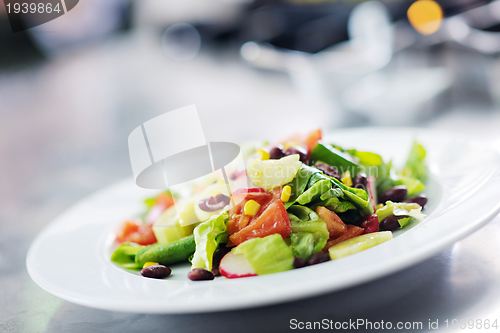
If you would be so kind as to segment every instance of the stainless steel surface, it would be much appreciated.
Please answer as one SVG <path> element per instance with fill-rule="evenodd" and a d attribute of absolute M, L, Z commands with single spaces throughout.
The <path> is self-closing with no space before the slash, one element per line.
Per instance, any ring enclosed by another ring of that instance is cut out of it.
<path fill-rule="evenodd" d="M 190 315 L 142 315 L 102 311 L 67 303 L 43 291 L 30 280 L 25 267 L 25 256 L 30 243 L 39 231 L 66 208 L 95 191 L 120 179 L 132 176 L 127 151 L 127 136 L 132 129 L 154 116 L 181 106 L 196 102 L 208 141 L 237 141 L 268 137 L 274 139 L 293 130 L 304 130 L 318 125 L 334 128 L 333 110 L 327 103 L 313 95 L 295 93 L 287 77 L 276 73 L 257 73 L 228 55 L 201 54 L 190 63 L 176 63 L 162 54 L 160 42 L 139 32 L 101 46 L 67 53 L 42 66 L 0 75 L 0 332 L 218 332 L 229 329 L 245 332 L 274 332 L 290 330 L 290 320 L 307 321 L 363 319 L 371 321 L 423 322 L 422 332 L 428 331 L 428 322 L 439 320 L 439 329 L 445 328 L 444 319 L 500 319 L 500 216 L 478 231 L 433 257 L 413 267 L 381 279 L 342 291 L 300 301 L 268 307 L 230 312 Z M 452 111 L 419 125 L 473 134 L 488 140 L 499 140 L 500 116 L 497 107 L 459 109 L 457 104 Z"/>

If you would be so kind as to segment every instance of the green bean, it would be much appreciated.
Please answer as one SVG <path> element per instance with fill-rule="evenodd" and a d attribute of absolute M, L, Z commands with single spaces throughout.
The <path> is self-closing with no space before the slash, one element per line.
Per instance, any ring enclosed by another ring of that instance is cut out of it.
<path fill-rule="evenodd" d="M 186 261 L 190 256 L 194 254 L 196 245 L 195 244 L 194 235 L 190 235 L 175 242 L 167 244 L 158 243 L 147 246 L 142 249 L 136 254 L 135 261 L 141 267 L 147 262 L 155 262 L 167 266 L 176 263 Z"/>

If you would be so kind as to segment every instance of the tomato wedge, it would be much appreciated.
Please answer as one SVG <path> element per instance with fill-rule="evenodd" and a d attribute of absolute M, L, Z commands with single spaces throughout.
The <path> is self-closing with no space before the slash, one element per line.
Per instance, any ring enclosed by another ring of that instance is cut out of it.
<path fill-rule="evenodd" d="M 343 234 L 337 238 L 328 240 L 328 241 L 322 251 L 326 251 L 332 246 L 339 243 L 363 234 L 364 230 L 365 229 L 352 225 L 347 225 L 347 231 Z"/>
<path fill-rule="evenodd" d="M 260 206 L 259 210 L 256 215 L 257 217 L 264 210 L 271 201 L 273 199 L 273 195 L 264 191 L 262 192 L 246 192 L 234 193 L 231 197 L 231 207 L 229 211 L 228 231 L 230 235 L 234 234 L 247 226 L 254 217 L 244 214 L 243 212 L 245 204 L 250 200 L 256 201 Z"/>
<path fill-rule="evenodd" d="M 254 192 L 238 194 L 235 196 L 243 196 L 243 198 L 233 198 L 237 204 L 229 210 L 229 216 L 228 231 L 230 235 L 230 240 L 234 245 L 238 245 L 249 239 L 260 237 L 264 237 L 273 234 L 278 233 L 284 238 L 288 237 L 292 232 L 288 215 L 284 206 L 280 199 L 281 188 L 275 188 L 271 193 Z M 248 216 L 243 213 L 243 208 L 248 200 L 253 200 L 259 203 L 261 206 L 255 216 Z"/>
<path fill-rule="evenodd" d="M 307 134 L 304 140 L 304 143 L 307 147 L 307 149 L 309 153 L 309 155 L 316 145 L 318 141 L 322 139 L 322 133 L 321 129 L 317 129 L 317 130 L 311 132 Z"/>
<path fill-rule="evenodd" d="M 120 243 L 127 242 L 131 242 L 136 243 L 142 245 L 147 245 L 152 244 L 157 242 L 156 238 L 152 230 L 152 224 L 143 224 L 142 221 L 127 221 L 129 220 L 123 222 L 120 226 L 117 231 L 116 241 Z"/>
<path fill-rule="evenodd" d="M 336 238 L 341 236 L 347 231 L 347 227 L 336 213 L 327 209 L 328 208 L 321 206 L 317 206 L 316 212 L 320 217 L 326 224 L 329 232 L 330 238 Z"/>

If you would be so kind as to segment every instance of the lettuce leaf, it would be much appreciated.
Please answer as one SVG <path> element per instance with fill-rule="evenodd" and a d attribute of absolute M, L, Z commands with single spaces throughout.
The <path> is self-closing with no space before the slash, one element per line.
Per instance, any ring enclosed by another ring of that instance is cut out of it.
<path fill-rule="evenodd" d="M 375 153 L 363 151 L 358 151 L 354 149 L 347 150 L 347 152 L 353 156 L 358 159 L 359 163 L 358 172 L 363 172 L 368 176 L 366 177 L 374 176 L 376 180 L 376 185 L 382 183 L 389 175 L 389 171 L 388 164 L 384 163 L 384 162 L 381 156 Z"/>
<path fill-rule="evenodd" d="M 408 216 L 408 218 L 399 219 L 398 222 L 402 228 L 403 227 L 415 219 L 419 222 L 424 219 L 425 215 L 421 213 L 422 207 L 415 203 L 395 203 L 391 201 L 387 201 L 384 207 L 380 208 L 376 212 L 379 222 L 391 215 L 400 216 Z"/>
<path fill-rule="evenodd" d="M 317 183 L 326 180 L 330 180 L 331 183 L 334 190 L 338 189 L 342 191 L 342 197 L 346 200 L 352 203 L 359 211 L 361 216 L 369 215 L 373 213 L 373 208 L 368 199 L 368 193 L 364 190 L 360 188 L 349 187 L 341 182 L 335 178 L 330 177 L 322 173 L 317 173 L 312 175 L 310 179 L 308 184 L 308 188 L 312 187 Z M 329 195 L 336 195 L 329 191 L 325 191 L 320 197 L 325 197 Z"/>
<path fill-rule="evenodd" d="M 412 196 L 424 191 L 426 187 L 422 181 L 412 176 L 405 175 L 405 173 L 412 173 L 405 168 L 399 173 L 393 168 L 391 163 L 389 163 L 388 166 L 390 168 L 388 177 L 387 177 L 382 181 L 377 183 L 377 192 L 381 194 L 393 187 L 399 185 L 405 185 L 408 191 L 407 196 Z"/>
<path fill-rule="evenodd" d="M 328 179 L 324 179 L 315 183 L 314 185 L 310 187 L 299 196 L 296 201 L 298 203 L 301 205 L 305 205 L 320 198 L 323 194 L 330 190 L 332 186 L 332 182 Z"/>
<path fill-rule="evenodd" d="M 343 152 L 333 147 L 319 142 L 312 151 L 310 155 L 310 164 L 313 164 L 319 161 L 326 163 L 337 168 L 340 173 L 350 170 L 352 174 L 356 174 L 356 172 L 358 165 L 352 158 L 349 154 Z"/>
<path fill-rule="evenodd" d="M 294 256 L 293 256 L 291 248 L 285 242 L 280 234 L 273 234 L 262 238 L 256 238 L 245 241 L 232 250 L 236 254 L 243 254 L 250 263 L 258 275 L 270 274 L 293 269 Z"/>
<path fill-rule="evenodd" d="M 311 207 L 314 211 L 317 206 L 323 206 L 336 213 L 343 213 L 349 210 L 354 209 L 355 211 L 356 207 L 350 202 L 345 200 L 341 200 L 337 197 L 332 197 L 328 199 L 315 204 Z"/>
<path fill-rule="evenodd" d="M 137 245 L 133 245 L 129 243 L 123 243 L 114 251 L 111 257 L 111 261 L 123 268 L 128 269 L 135 270 L 139 270 L 143 268 L 140 265 L 136 264 L 135 259 L 136 255 L 144 246 Z"/>
<path fill-rule="evenodd" d="M 321 251 L 325 245 L 329 237 L 329 233 L 325 222 L 312 210 L 304 206 L 295 205 L 289 208 L 288 213 L 292 230 L 291 238 L 291 246 L 294 256 L 307 260 L 315 253 Z"/>
<path fill-rule="evenodd" d="M 414 141 L 409 156 L 403 169 L 397 172 L 393 167 L 391 161 L 387 165 L 389 175 L 380 181 L 377 180 L 377 192 L 381 194 L 393 187 L 399 185 L 405 185 L 408 191 L 407 196 L 413 196 L 425 190 L 425 185 L 428 175 L 427 176 L 428 171 L 425 162 L 426 151 L 423 146 L 416 141 Z"/>
<path fill-rule="evenodd" d="M 343 192 L 341 189 L 337 188 L 331 188 L 331 189 L 321 195 L 320 200 L 324 201 L 334 197 L 339 198 L 343 198 Z"/>
<path fill-rule="evenodd" d="M 403 176 L 402 175 L 396 185 L 405 185 L 407 188 L 407 197 L 412 196 L 417 194 L 421 192 L 426 188 L 425 186 L 419 179 L 410 177 Z"/>
<path fill-rule="evenodd" d="M 227 243 L 229 235 L 228 234 L 227 227 L 228 213 L 226 211 L 213 216 L 205 222 L 201 223 L 194 229 L 193 233 L 195 238 L 196 248 L 195 252 L 191 261 L 192 264 L 192 268 L 202 268 L 210 271 L 212 268 L 213 255 L 215 251 L 221 243 Z"/>
<path fill-rule="evenodd" d="M 426 152 L 423 146 L 415 140 L 414 142 L 408 158 L 404 167 L 401 173 L 401 175 L 406 177 L 415 178 L 424 183 L 427 179 L 427 167 L 425 163 Z"/>
<path fill-rule="evenodd" d="M 310 179 L 312 175 L 322 172 L 319 169 L 302 164 L 301 168 L 299 170 L 292 181 L 287 185 L 291 187 L 291 194 L 290 198 L 288 202 L 284 204 L 286 209 L 287 209 L 295 203 L 297 199 L 306 189 Z"/>

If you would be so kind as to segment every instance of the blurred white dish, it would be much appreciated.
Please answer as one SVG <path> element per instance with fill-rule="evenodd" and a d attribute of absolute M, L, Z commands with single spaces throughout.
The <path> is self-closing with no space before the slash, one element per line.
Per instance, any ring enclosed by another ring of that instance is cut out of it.
<path fill-rule="evenodd" d="M 65 300 L 83 305 L 107 310 L 146 313 L 185 313 L 219 311 L 260 306 L 299 299 L 342 289 L 384 276 L 422 261 L 476 230 L 497 214 L 500 209 L 500 155 L 485 143 L 464 136 L 444 134 L 439 132 L 406 128 L 381 128 L 338 131 L 324 140 L 341 145 L 381 153 L 384 158 L 392 158 L 396 165 L 401 164 L 406 158 L 412 140 L 417 137 L 428 150 L 428 162 L 432 175 L 426 192 L 429 198 L 429 205 L 425 212 L 430 215 L 419 224 L 395 233 L 395 239 L 355 255 L 318 265 L 276 274 L 231 280 L 219 278 L 213 281 L 191 282 L 186 277 L 189 265 L 173 266 L 173 275 L 165 280 L 147 279 L 119 268 L 110 261 L 115 229 L 121 221 L 141 212 L 141 200 L 152 193 L 136 187 L 132 181 L 124 181 L 98 192 L 68 210 L 46 228 L 34 241 L 27 256 L 27 268 L 32 279 L 44 290 Z"/>
<path fill-rule="evenodd" d="M 426 109 L 432 109 L 429 104 L 440 94 L 450 87 L 452 80 L 451 73 L 445 68 L 438 67 L 434 68 L 420 68 L 400 70 L 392 73 L 387 73 L 380 71 L 371 74 L 346 89 L 342 95 L 342 103 L 347 109 L 367 117 L 373 124 L 384 125 L 409 125 L 426 116 Z"/>

